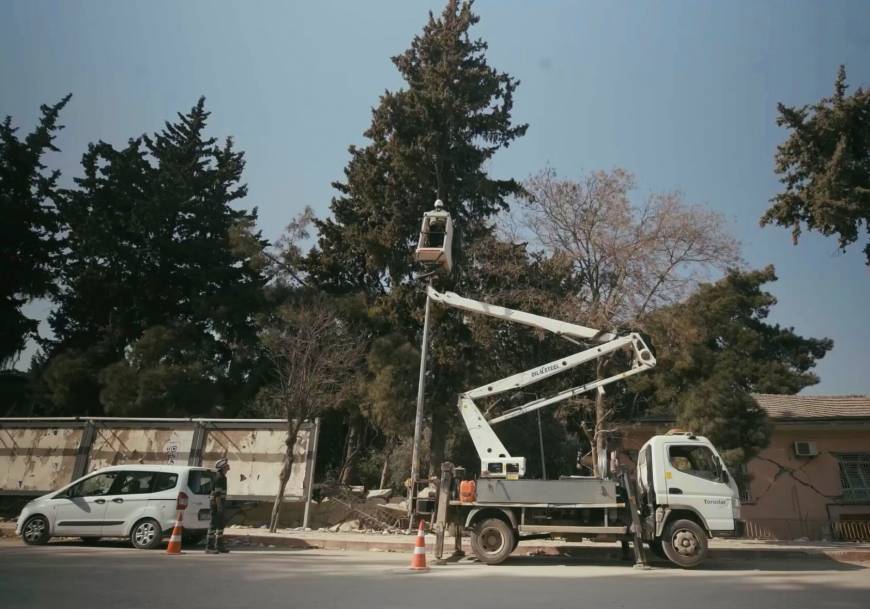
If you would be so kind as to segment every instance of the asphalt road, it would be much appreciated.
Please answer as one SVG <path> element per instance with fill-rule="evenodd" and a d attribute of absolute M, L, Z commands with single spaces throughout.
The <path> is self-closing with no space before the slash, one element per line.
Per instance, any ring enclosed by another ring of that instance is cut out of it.
<path fill-rule="evenodd" d="M 489 567 L 466 560 L 414 574 L 406 569 L 410 555 L 370 552 L 248 550 L 210 557 L 198 551 L 170 557 L 159 551 L 137 551 L 118 544 L 86 547 L 72 543 L 53 543 L 44 547 L 26 547 L 15 541 L 0 542 L 0 608 L 15 609 L 59 607 L 65 609 L 227 608 L 408 609 L 424 608 L 489 609 L 598 609 L 632 607 L 679 609 L 777 609 L 870 608 L 870 568 L 824 560 L 762 560 L 749 565 L 730 561 L 710 561 L 703 570 L 684 571 L 662 565 L 645 572 L 617 562 L 603 563 L 547 557 L 514 557 L 501 566 Z"/>

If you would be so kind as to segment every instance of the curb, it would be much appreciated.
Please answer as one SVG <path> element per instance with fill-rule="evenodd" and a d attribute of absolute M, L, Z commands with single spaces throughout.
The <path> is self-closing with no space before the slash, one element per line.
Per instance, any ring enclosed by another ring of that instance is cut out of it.
<path fill-rule="evenodd" d="M 321 549 L 325 550 L 412 553 L 414 548 L 413 538 L 406 541 L 365 540 L 322 537 L 308 538 L 252 533 L 235 534 L 227 532 L 227 540 L 237 545 L 258 545 L 300 550 L 307 549 Z M 710 550 L 710 558 L 729 561 L 782 560 L 829 560 L 848 563 L 861 562 L 870 562 L 870 549 L 845 549 L 822 548 L 814 550 L 769 547 L 764 549 L 756 548 L 714 548 Z M 512 556 L 561 556 L 584 560 L 620 560 L 620 549 L 612 546 L 570 546 L 521 544 Z M 14 525 L 0 526 L 0 538 L 16 538 Z M 445 544 L 445 554 L 449 554 L 453 547 L 452 540 Z M 462 543 L 466 554 L 472 555 L 468 543 Z M 427 547 L 431 548 L 431 540 L 427 538 Z"/>
<path fill-rule="evenodd" d="M 316 549 L 350 551 L 363 551 L 413 553 L 414 547 L 413 541 L 369 541 L 342 539 L 318 538 L 307 539 L 263 534 L 235 534 L 227 533 L 227 539 L 241 545 L 257 545 L 295 549 Z M 756 560 L 833 560 L 839 562 L 870 562 L 870 550 L 837 550 L 831 549 L 803 550 L 771 548 L 765 549 L 721 548 L 711 548 L 710 557 L 714 559 L 751 561 Z M 601 560 L 620 560 L 620 549 L 612 546 L 595 547 L 522 544 L 513 552 L 512 556 L 563 556 L 578 559 Z M 445 544 L 445 554 L 449 554 L 453 549 L 452 541 Z M 469 556 L 471 552 L 468 543 L 463 543 L 463 548 Z"/>

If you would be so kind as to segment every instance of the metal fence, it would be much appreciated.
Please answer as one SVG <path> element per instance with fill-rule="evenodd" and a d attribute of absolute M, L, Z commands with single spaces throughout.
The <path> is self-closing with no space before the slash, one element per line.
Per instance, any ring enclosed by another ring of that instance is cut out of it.
<path fill-rule="evenodd" d="M 834 539 L 838 541 L 870 541 L 870 521 L 848 520 L 839 520 L 831 523 Z"/>
<path fill-rule="evenodd" d="M 870 521 L 813 519 L 784 519 L 771 518 L 747 520 L 745 524 L 745 537 L 753 539 L 792 540 L 821 540 L 826 539 L 838 541 L 870 541 Z"/>

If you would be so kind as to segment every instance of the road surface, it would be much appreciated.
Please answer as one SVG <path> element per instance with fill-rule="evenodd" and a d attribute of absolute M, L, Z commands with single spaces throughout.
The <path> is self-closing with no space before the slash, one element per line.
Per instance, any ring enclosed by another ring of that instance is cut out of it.
<path fill-rule="evenodd" d="M 291 609 L 452 609 L 570 609 L 643 608 L 694 609 L 779 609 L 870 608 L 870 568 L 824 560 L 762 560 L 747 564 L 730 561 L 710 561 L 703 570 L 683 571 L 661 564 L 645 572 L 621 563 L 547 557 L 513 557 L 501 566 L 490 567 L 465 560 L 415 574 L 407 570 L 409 554 L 307 550 L 240 550 L 227 555 L 209 556 L 194 550 L 179 556 L 167 556 L 161 551 L 138 551 L 113 542 L 90 548 L 67 541 L 31 548 L 11 539 L 0 542 L 0 605 L 5 609 L 55 608 L 64 609 L 172 609 L 176 608 Z"/>

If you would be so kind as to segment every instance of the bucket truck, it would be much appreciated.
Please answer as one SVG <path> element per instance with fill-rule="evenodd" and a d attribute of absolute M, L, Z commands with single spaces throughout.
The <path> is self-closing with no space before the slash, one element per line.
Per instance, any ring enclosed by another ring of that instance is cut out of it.
<path fill-rule="evenodd" d="M 491 426 L 605 386 L 653 368 L 657 361 L 639 333 L 620 336 L 579 325 L 435 290 L 429 283 L 426 298 L 433 303 L 536 328 L 588 346 L 578 352 L 464 392 L 459 396 L 458 408 L 479 457 L 481 467 L 475 476 L 449 462 L 441 464 L 441 477 L 433 497 L 418 498 L 417 511 L 430 517 L 436 534 L 435 558 L 442 558 L 446 529 L 453 528 L 459 552 L 462 533 L 467 530 L 475 557 L 489 565 L 503 562 L 523 539 L 557 538 L 575 542 L 584 539 L 632 543 L 637 563 L 645 563 L 644 543 L 656 554 L 684 568 L 696 567 L 706 558 L 708 537 L 740 535 L 741 526 L 738 488 L 715 447 L 705 438 L 681 431 L 651 437 L 638 452 L 634 478 L 625 467 L 605 467 L 598 477 L 569 476 L 554 480 L 526 479 L 525 457 L 511 455 Z M 523 388 L 619 351 L 629 354 L 629 366 L 605 378 L 594 380 L 518 406 L 487 419 L 474 400 Z M 436 203 L 436 209 L 425 216 L 416 259 L 449 271 L 453 259 L 444 250 L 452 241 L 452 223 L 447 212 Z M 441 229 L 436 239 L 431 235 Z"/>

